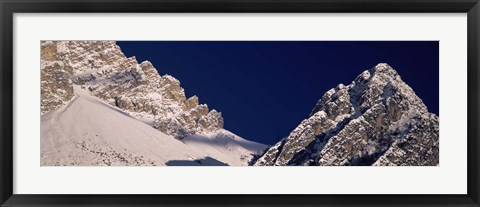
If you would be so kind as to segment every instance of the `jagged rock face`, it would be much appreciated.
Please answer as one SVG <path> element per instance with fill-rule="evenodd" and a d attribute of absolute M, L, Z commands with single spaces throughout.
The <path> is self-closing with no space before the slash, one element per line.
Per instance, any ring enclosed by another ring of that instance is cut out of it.
<path fill-rule="evenodd" d="M 44 43 L 41 48 L 42 52 L 41 59 L 41 113 L 43 114 L 49 111 L 57 108 L 63 105 L 72 99 L 74 95 L 72 82 L 70 79 L 73 73 L 73 68 L 65 61 L 60 58 L 61 56 L 66 55 L 60 51 L 57 51 L 56 45 L 52 43 Z"/>
<path fill-rule="evenodd" d="M 348 87 L 341 84 L 330 90 L 319 100 L 308 118 L 301 122 L 299 126 L 291 132 L 289 136 L 283 139 L 269 149 L 256 161 L 255 165 L 407 165 L 439 165 L 439 125 L 437 116 L 428 112 L 427 108 L 410 87 L 402 81 L 398 73 L 387 64 L 378 64 L 377 66 L 362 73 Z"/>
<path fill-rule="evenodd" d="M 173 77 L 168 75 L 160 76 L 152 64 L 147 61 L 138 63 L 135 57 L 127 58 L 122 52 L 119 46 L 113 41 L 46 41 L 41 43 L 42 89 L 41 104 L 42 114 L 64 105 L 73 98 L 73 84 L 79 85 L 88 90 L 94 95 L 106 101 L 112 105 L 120 108 L 138 117 L 151 117 L 153 126 L 163 132 L 180 139 L 189 134 L 204 133 L 212 133 L 223 128 L 223 119 L 220 113 L 214 110 L 210 111 L 205 104 L 200 105 L 196 96 L 187 99 L 179 81 Z"/>

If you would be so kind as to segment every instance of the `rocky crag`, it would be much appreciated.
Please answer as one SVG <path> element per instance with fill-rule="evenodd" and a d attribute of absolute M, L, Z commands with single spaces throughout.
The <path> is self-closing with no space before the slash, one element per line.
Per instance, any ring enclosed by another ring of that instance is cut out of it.
<path fill-rule="evenodd" d="M 194 96 L 187 99 L 179 81 L 170 75 L 160 75 L 150 62 L 146 61 L 138 63 L 135 57 L 127 58 L 122 52 L 119 46 L 113 41 L 43 41 L 41 45 L 41 113 L 44 114 L 68 103 L 74 96 L 73 84 L 78 85 L 87 90 L 92 94 L 125 111 L 131 115 L 150 124 L 157 129 L 178 139 L 182 139 L 188 135 L 213 133 L 223 128 L 223 119 L 221 113 L 214 110 L 210 110 L 206 104 L 199 104 L 199 98 Z"/>
<path fill-rule="evenodd" d="M 325 93 L 317 103 L 310 115 L 297 126 L 288 136 L 271 147 L 260 157 L 255 161 L 254 166 L 274 166 L 295 165 L 306 166 L 317 165 L 338 166 L 353 165 L 398 166 L 434 166 L 439 164 L 439 124 L 438 117 L 429 111 L 422 101 L 408 85 L 404 82 L 396 71 L 387 64 L 378 64 L 377 66 L 360 74 L 351 84 L 346 86 L 341 84 Z"/>

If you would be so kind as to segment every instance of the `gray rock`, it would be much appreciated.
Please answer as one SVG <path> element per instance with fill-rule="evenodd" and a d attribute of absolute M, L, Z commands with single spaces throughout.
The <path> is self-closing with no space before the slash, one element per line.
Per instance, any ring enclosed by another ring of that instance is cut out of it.
<path fill-rule="evenodd" d="M 256 161 L 254 165 L 394 165 L 437 165 L 439 161 L 439 150 L 438 118 L 435 114 L 429 113 L 427 108 L 421 100 L 407 84 L 403 82 L 396 71 L 386 64 L 379 64 L 373 68 L 362 73 L 348 87 L 341 84 L 325 93 L 317 103 L 308 118 L 301 122 L 299 126 L 291 132 L 289 136 L 280 141 L 269 149 Z"/>

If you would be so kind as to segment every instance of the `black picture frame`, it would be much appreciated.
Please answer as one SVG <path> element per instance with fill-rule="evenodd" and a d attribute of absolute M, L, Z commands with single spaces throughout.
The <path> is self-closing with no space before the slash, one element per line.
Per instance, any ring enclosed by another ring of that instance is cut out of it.
<path fill-rule="evenodd" d="M 479 195 L 479 127 L 478 123 L 479 113 L 479 52 L 480 46 L 479 37 L 480 7 L 479 0 L 325 0 L 141 0 L 87 0 L 83 1 L 51 0 L 0 0 L 1 20 L 1 48 L 0 52 L 1 74 L 1 84 L 0 96 L 2 121 L 0 135 L 0 169 L 1 177 L 0 202 L 2 206 L 163 206 L 379 206 L 480 206 Z M 113 13 L 115 12 L 137 12 L 141 13 L 152 12 L 184 13 L 189 12 L 212 12 L 255 13 L 259 12 L 274 13 L 315 13 L 319 12 L 338 13 L 419 13 L 468 13 L 468 154 L 468 189 L 466 195 L 279 195 L 29 195 L 13 194 L 13 119 L 13 108 L 17 106 L 13 102 L 13 23 L 13 14 L 18 13 Z"/>

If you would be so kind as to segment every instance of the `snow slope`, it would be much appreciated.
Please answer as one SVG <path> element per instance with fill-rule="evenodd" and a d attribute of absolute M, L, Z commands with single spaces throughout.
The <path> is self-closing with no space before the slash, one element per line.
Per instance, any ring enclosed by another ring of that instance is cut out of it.
<path fill-rule="evenodd" d="M 145 165 L 247 165 L 253 154 L 266 148 L 267 146 L 243 139 L 226 130 L 220 130 L 216 133 L 203 136 L 191 135 L 180 141 L 153 128 L 149 125 L 129 115 L 125 112 L 108 104 L 102 100 L 91 95 L 79 86 L 74 85 L 74 98 L 66 105 L 41 116 L 41 166 L 62 165 L 95 166 L 100 165 L 134 166 Z"/>

